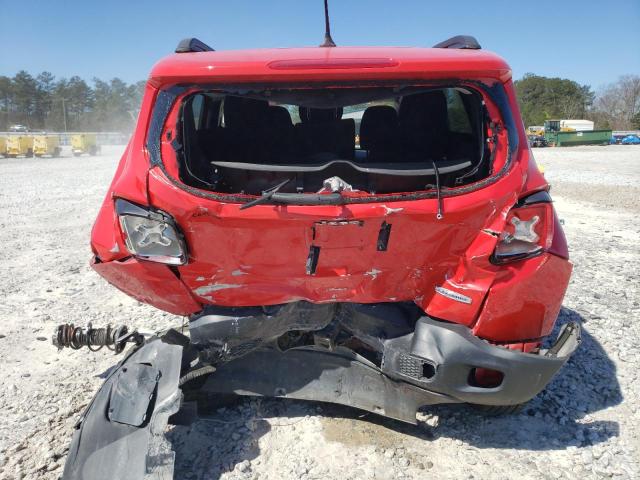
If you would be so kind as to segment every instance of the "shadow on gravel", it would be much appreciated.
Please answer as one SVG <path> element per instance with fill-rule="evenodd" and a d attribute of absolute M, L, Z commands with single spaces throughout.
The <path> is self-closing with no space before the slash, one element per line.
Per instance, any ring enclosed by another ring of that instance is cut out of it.
<path fill-rule="evenodd" d="M 218 479 L 223 473 L 235 470 L 248 471 L 249 463 L 259 456 L 258 440 L 272 429 L 267 420 L 250 418 L 245 421 L 222 420 L 217 418 L 201 419 L 189 426 L 177 426 L 166 435 L 175 452 L 174 479 L 205 479 L 210 480 Z M 236 409 L 242 409 L 249 400 L 242 400 L 239 407 L 226 411 L 222 411 L 216 416 L 228 419 L 243 418 L 244 414 Z"/>
<path fill-rule="evenodd" d="M 184 479 L 197 478 L 218 479 L 222 473 L 234 470 L 249 471 L 249 462 L 259 457 L 258 440 L 273 428 L 281 427 L 288 428 L 309 415 L 320 415 L 324 426 L 332 424 L 330 434 L 326 430 L 317 433 L 331 440 L 351 444 L 356 437 L 359 443 L 377 444 L 383 440 L 392 444 L 402 442 L 404 436 L 429 441 L 440 438 L 459 440 L 478 448 L 511 448 L 527 450 L 550 450 L 589 446 L 603 442 L 619 434 L 619 425 L 615 422 L 589 420 L 589 414 L 620 403 L 622 395 L 617 379 L 615 365 L 595 338 L 590 334 L 583 318 L 575 311 L 563 308 L 551 338 L 555 338 L 560 325 L 572 320 L 580 322 L 583 327 L 582 345 L 552 382 L 518 414 L 499 417 L 487 417 L 466 405 L 447 405 L 427 407 L 423 410 L 425 417 L 438 416 L 437 421 L 421 422 L 417 427 L 339 405 L 276 399 L 254 399 L 244 398 L 187 427 L 177 426 L 167 435 L 176 453 L 175 478 Z"/>

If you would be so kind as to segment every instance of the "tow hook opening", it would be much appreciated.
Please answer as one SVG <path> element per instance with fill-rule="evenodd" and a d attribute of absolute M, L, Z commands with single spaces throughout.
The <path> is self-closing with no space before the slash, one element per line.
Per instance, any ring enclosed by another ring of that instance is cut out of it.
<path fill-rule="evenodd" d="M 504 377 L 504 373 L 500 371 L 481 367 L 475 367 L 471 369 L 468 382 L 470 386 L 481 388 L 497 388 L 503 383 Z"/>

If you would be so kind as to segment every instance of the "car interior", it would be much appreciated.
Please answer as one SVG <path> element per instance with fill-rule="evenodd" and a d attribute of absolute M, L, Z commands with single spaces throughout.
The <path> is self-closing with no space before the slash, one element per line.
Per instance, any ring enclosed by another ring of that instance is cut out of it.
<path fill-rule="evenodd" d="M 477 181 L 490 175 L 492 144 L 484 140 L 488 136 L 487 114 L 480 94 L 465 88 L 410 88 L 401 89 L 379 88 L 352 88 L 313 90 L 269 90 L 241 94 L 228 92 L 206 91 L 190 95 L 182 102 L 178 131 L 181 138 L 177 145 L 181 181 L 190 186 L 217 192 L 258 195 L 281 183 L 281 192 L 320 193 L 327 179 L 339 177 L 344 188 L 378 194 L 427 190 L 434 187 L 436 176 L 444 189 Z"/>

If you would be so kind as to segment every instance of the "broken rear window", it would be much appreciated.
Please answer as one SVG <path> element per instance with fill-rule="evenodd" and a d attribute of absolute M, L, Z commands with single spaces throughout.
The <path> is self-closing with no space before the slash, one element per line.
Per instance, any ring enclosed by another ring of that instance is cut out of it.
<path fill-rule="evenodd" d="M 473 89 L 456 87 L 444 88 L 404 87 L 400 88 L 342 88 L 271 90 L 243 95 L 214 91 L 203 91 L 190 94 L 182 100 L 177 131 L 179 136 L 178 166 L 181 181 L 190 186 L 221 193 L 258 195 L 278 185 L 281 193 L 317 193 L 326 187 L 328 180 L 338 178 L 341 188 L 376 194 L 430 190 L 435 186 L 437 173 L 441 187 L 449 188 L 474 182 L 491 175 L 491 144 L 485 141 L 490 132 L 482 95 Z"/>

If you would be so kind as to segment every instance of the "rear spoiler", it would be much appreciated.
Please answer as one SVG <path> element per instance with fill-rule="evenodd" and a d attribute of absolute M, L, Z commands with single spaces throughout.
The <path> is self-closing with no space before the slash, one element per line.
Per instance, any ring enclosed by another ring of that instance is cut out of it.
<path fill-rule="evenodd" d="M 481 49 L 480 45 L 475 37 L 467 35 L 459 35 L 450 38 L 446 40 L 435 45 L 433 48 L 441 48 L 464 49 Z"/>

